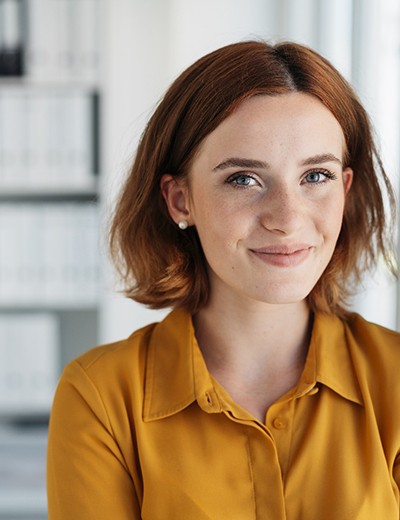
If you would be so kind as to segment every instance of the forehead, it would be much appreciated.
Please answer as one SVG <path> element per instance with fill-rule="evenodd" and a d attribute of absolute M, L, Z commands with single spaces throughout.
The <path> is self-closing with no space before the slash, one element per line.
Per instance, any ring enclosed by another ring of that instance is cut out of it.
<path fill-rule="evenodd" d="M 257 95 L 245 100 L 212 132 L 206 137 L 200 146 L 197 156 L 207 155 L 210 161 L 214 155 L 223 155 L 234 151 L 239 154 L 260 156 L 253 158 L 265 159 L 260 155 L 292 154 L 309 156 L 318 153 L 332 152 L 342 156 L 345 148 L 345 142 L 342 128 L 331 112 L 314 96 L 299 92 L 294 92 L 285 94 L 272 96 L 266 95 Z"/>

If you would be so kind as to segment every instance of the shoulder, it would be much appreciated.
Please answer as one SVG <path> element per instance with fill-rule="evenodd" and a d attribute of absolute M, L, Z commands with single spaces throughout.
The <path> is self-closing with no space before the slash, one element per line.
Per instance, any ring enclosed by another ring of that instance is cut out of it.
<path fill-rule="evenodd" d="M 400 365 L 400 333 L 368 321 L 357 314 L 353 312 L 344 323 L 347 345 L 352 357 L 354 366 L 358 374 L 359 380 L 363 380 L 368 383 L 372 390 L 374 387 L 380 394 L 382 391 L 382 385 L 392 385 L 392 388 L 400 388 L 400 380 L 398 377 L 398 372 Z"/>
<path fill-rule="evenodd" d="M 364 352 L 368 352 L 372 355 L 376 353 L 376 357 L 387 358 L 388 360 L 400 358 L 400 333 L 377 324 L 368 321 L 356 313 L 352 313 L 345 322 L 345 328 L 348 338 Z"/>

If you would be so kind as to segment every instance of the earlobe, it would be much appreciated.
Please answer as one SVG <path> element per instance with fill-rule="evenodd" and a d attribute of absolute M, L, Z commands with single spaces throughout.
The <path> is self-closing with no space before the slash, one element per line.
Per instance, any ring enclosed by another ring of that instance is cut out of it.
<path fill-rule="evenodd" d="M 189 225 L 188 194 L 188 190 L 185 182 L 169 174 L 164 174 L 161 179 L 160 184 L 160 189 L 167 206 L 170 216 L 179 227 L 181 222 L 185 222 Z"/>

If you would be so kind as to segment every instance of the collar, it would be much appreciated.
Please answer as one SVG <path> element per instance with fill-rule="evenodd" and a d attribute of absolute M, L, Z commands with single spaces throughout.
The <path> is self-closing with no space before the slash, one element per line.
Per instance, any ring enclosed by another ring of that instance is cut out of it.
<path fill-rule="evenodd" d="M 182 309 L 175 309 L 165 319 L 155 326 L 148 348 L 144 397 L 143 417 L 146 422 L 167 417 L 181 411 L 195 401 L 208 413 L 218 412 L 222 411 L 222 404 L 218 398 L 211 378 L 196 340 L 191 315 Z"/>
<path fill-rule="evenodd" d="M 312 387 L 318 384 L 322 384 L 330 388 L 344 398 L 358 404 L 363 405 L 362 396 L 352 359 L 348 346 L 347 327 L 346 323 L 336 316 L 317 313 L 314 317 L 313 327 L 309 350 L 304 370 L 297 389 L 297 393 L 304 393 Z"/>
<path fill-rule="evenodd" d="M 218 395 L 197 343 L 190 313 L 181 309 L 175 309 L 166 318 L 155 326 L 148 347 L 144 396 L 143 418 L 146 422 L 164 418 L 177 413 L 196 401 L 205 412 L 210 413 L 220 412 L 226 407 Z M 296 396 L 303 395 L 319 383 L 327 386 L 344 398 L 359 404 L 363 402 L 349 351 L 347 345 L 345 325 L 337 316 L 317 314 L 314 319 L 313 330 L 308 354 L 304 370 L 296 390 Z"/>

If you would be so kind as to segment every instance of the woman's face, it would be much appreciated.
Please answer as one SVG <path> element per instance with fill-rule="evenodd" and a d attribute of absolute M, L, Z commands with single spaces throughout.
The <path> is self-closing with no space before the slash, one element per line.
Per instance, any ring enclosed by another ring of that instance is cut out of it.
<path fill-rule="evenodd" d="M 351 185 L 352 171 L 342 165 L 345 146 L 343 133 L 339 124 L 330 111 L 318 99 L 303 93 L 291 93 L 277 96 L 255 96 L 245 101 L 204 140 L 192 164 L 184 194 L 188 223 L 196 227 L 208 263 L 211 297 L 219 292 L 230 298 L 248 298 L 266 303 L 279 304 L 300 302 L 309 294 L 330 261 L 341 228 L 346 194 Z"/>

